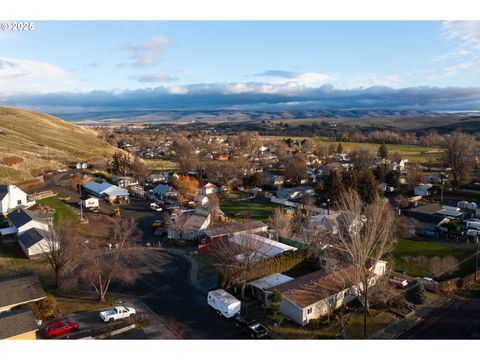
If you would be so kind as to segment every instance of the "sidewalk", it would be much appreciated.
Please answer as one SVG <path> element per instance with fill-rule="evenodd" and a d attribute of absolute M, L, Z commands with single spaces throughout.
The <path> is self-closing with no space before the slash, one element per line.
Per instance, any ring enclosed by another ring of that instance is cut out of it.
<path fill-rule="evenodd" d="M 442 298 L 432 303 L 423 306 L 419 309 L 410 317 L 397 320 L 392 323 L 388 325 L 383 329 L 371 336 L 369 339 L 394 339 L 398 337 L 407 331 L 420 322 L 424 320 L 431 312 L 440 308 L 448 304 L 451 300 L 444 298 Z"/>

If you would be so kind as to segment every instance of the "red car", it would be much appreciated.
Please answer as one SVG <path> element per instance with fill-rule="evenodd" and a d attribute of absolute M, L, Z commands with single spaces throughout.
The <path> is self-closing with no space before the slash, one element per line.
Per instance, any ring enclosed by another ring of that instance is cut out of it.
<path fill-rule="evenodd" d="M 78 325 L 76 322 L 66 321 L 59 321 L 57 322 L 52 324 L 47 327 L 44 334 L 45 338 L 54 338 L 61 335 L 66 334 L 78 329 Z"/>

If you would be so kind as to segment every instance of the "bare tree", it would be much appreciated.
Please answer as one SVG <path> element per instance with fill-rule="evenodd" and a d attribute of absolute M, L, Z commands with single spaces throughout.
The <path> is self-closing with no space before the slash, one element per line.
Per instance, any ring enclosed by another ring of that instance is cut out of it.
<path fill-rule="evenodd" d="M 221 275 L 230 283 L 241 288 L 241 298 L 244 299 L 246 283 L 251 280 L 253 275 L 263 264 L 261 260 L 265 258 L 271 245 L 269 243 L 260 241 L 256 239 L 254 234 L 244 233 L 244 234 L 231 237 L 227 239 L 216 240 L 212 245 L 212 249 L 211 253 L 214 259 L 214 265 Z"/>
<path fill-rule="evenodd" d="M 345 260 L 352 268 L 352 283 L 358 284 L 359 299 L 362 303 L 364 311 L 363 336 L 367 337 L 367 316 L 369 312 L 369 287 L 372 283 L 372 270 L 383 256 L 392 250 L 395 244 L 394 232 L 396 218 L 388 203 L 376 200 L 364 207 L 357 192 L 350 190 L 341 194 L 338 204 L 340 215 L 338 223 L 338 230 L 335 234 L 331 233 L 327 239 L 332 248 L 341 253 Z"/>
<path fill-rule="evenodd" d="M 49 231 L 45 232 L 45 242 L 40 242 L 42 253 L 47 260 L 54 273 L 55 279 L 55 287 L 61 287 L 62 274 L 70 263 L 75 259 L 76 247 L 73 231 L 71 231 L 73 225 L 70 220 L 60 219 L 57 223 L 49 227 Z"/>
<path fill-rule="evenodd" d="M 302 180 L 306 178 L 307 165 L 303 155 L 301 153 L 297 153 L 291 157 L 287 162 L 285 171 L 285 175 L 296 184 L 297 184 Z"/>
<path fill-rule="evenodd" d="M 269 218 L 268 220 L 271 227 L 276 231 L 278 235 L 282 237 L 289 238 L 292 234 L 292 220 L 290 216 L 281 208 L 277 207 Z"/>
<path fill-rule="evenodd" d="M 453 183 L 457 185 L 466 179 L 473 169 L 476 163 L 476 152 L 478 148 L 478 144 L 475 138 L 471 135 L 459 132 L 453 132 L 450 137 L 446 137 L 443 143 L 443 147 L 445 151 L 444 156 L 444 162 L 446 166 L 450 167 L 453 177 Z"/>
<path fill-rule="evenodd" d="M 97 293 L 99 301 L 104 302 L 112 280 L 117 280 L 124 283 L 132 283 L 135 279 L 135 272 L 131 270 L 130 260 L 127 254 L 137 237 L 137 223 L 133 218 L 121 219 L 108 219 L 110 227 L 108 236 L 93 236 L 88 238 L 82 245 L 78 255 L 82 257 L 82 262 L 79 273 L 79 281 L 85 283 Z"/>

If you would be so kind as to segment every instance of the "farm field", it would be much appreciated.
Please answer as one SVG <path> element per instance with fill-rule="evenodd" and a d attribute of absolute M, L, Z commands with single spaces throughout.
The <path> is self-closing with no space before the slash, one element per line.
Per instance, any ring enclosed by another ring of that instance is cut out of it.
<path fill-rule="evenodd" d="M 423 256 L 427 258 L 453 256 L 460 262 L 459 269 L 448 277 L 464 276 L 474 272 L 475 262 L 474 254 L 476 246 L 472 244 L 463 244 L 440 242 L 421 241 L 413 240 L 400 239 L 395 250 L 394 249 L 393 256 L 395 261 L 394 268 L 396 271 L 403 272 L 411 276 L 432 276 L 431 269 L 427 266 L 422 266 L 412 258 Z"/>
<path fill-rule="evenodd" d="M 440 156 L 442 149 L 434 147 L 429 147 L 422 145 L 392 144 L 386 144 L 387 150 L 392 153 L 397 152 L 403 157 L 407 158 L 410 161 L 426 162 L 430 159 L 436 160 Z M 318 143 L 332 144 L 337 144 L 341 143 L 345 152 L 349 152 L 358 148 L 366 148 L 376 153 L 380 145 L 376 143 L 343 142 L 339 141 L 335 141 L 319 138 L 305 138 Z M 286 137 L 278 136 L 269 136 L 265 138 L 276 139 L 282 139 Z M 301 140 L 306 139 L 303 137 L 291 137 L 295 140 Z"/>

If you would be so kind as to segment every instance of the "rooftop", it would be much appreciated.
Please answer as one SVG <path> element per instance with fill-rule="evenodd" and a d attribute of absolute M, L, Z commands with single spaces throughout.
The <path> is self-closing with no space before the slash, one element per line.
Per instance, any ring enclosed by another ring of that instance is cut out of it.
<path fill-rule="evenodd" d="M 39 300 L 45 298 L 46 295 L 37 276 L 30 273 L 25 273 L 6 277 L 0 278 L 0 308 L 16 305 Z"/>
<path fill-rule="evenodd" d="M 25 309 L 16 310 L 0 313 L 0 339 L 4 339 L 12 337 L 23 334 L 29 332 L 38 330 L 38 326 L 35 320 L 35 318 L 31 310 Z"/>

